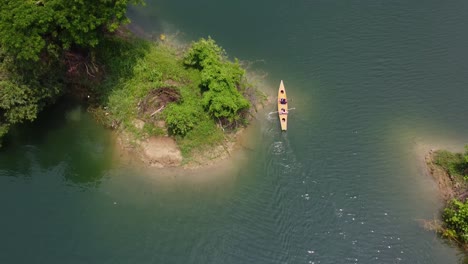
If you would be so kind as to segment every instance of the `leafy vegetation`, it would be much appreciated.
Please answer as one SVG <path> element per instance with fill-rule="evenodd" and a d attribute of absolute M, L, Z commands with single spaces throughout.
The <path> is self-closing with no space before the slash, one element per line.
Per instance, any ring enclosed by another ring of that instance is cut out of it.
<path fill-rule="evenodd" d="M 226 125 L 233 128 L 246 122 L 236 122 L 243 119 L 242 112 L 248 110 L 249 103 L 240 92 L 246 83 L 243 79 L 244 70 L 235 62 L 230 62 L 216 43 L 212 39 L 196 41 L 185 51 L 164 43 L 153 43 L 131 38 L 107 38 L 103 42 L 107 48 L 99 51 L 97 58 L 106 68 L 106 78 L 96 89 L 100 104 L 106 107 L 98 111 L 101 120 L 109 126 L 131 132 L 138 138 L 161 134 L 161 130 L 167 129 L 166 133 L 175 138 L 184 156 L 188 158 L 194 150 L 200 150 L 221 142 L 224 138 L 223 127 L 219 126 L 220 120 L 222 125 Z M 211 71 L 209 79 L 207 75 L 207 59 L 212 57 L 220 71 Z M 215 97 L 210 91 L 216 85 L 214 80 L 222 80 L 217 83 L 228 83 L 232 86 L 224 86 Z M 141 120 L 145 124 L 143 130 L 135 128 L 135 120 Z M 225 108 L 229 109 L 229 113 L 224 115 L 221 111 Z M 192 60 L 193 64 L 188 65 L 188 58 L 200 58 Z M 219 114 L 213 110 L 219 104 Z M 207 98 L 211 98 L 210 103 L 206 103 Z M 161 121 L 166 125 L 161 128 Z"/>
<path fill-rule="evenodd" d="M 245 123 L 250 104 L 244 95 L 256 91 L 247 84 L 244 76 L 245 72 L 237 60 L 233 62 L 228 59 L 225 51 L 210 38 L 194 42 L 186 51 L 167 45 L 153 43 L 135 38 L 121 29 L 118 35 L 112 33 L 129 20 L 125 16 L 128 4 L 142 3 L 142 0 L 82 0 L 76 1 L 56 0 L 23 1 L 5 0 L 0 5 L 0 91 L 0 138 L 7 133 L 10 126 L 17 123 L 34 120 L 43 107 L 71 88 L 83 90 L 94 106 L 91 111 L 99 121 L 110 127 L 133 133 L 138 138 L 167 133 L 175 137 L 183 153 L 187 155 L 193 150 L 218 143 L 224 139 L 224 128 L 233 129 Z"/>
<path fill-rule="evenodd" d="M 62 87 L 61 79 L 58 77 L 61 73 L 60 68 L 54 68 L 54 65 L 47 66 L 37 69 L 20 68 L 13 64 L 5 54 L 0 54 L 0 147 L 2 138 L 8 131 L 10 126 L 25 121 L 31 121 L 35 119 L 39 111 L 47 104 L 54 101 L 57 95 L 59 95 Z"/>
<path fill-rule="evenodd" d="M 439 166 L 447 172 L 452 182 L 455 197 L 448 202 L 442 213 L 443 225 L 437 228 L 436 229 L 444 236 L 457 242 L 463 247 L 468 248 L 468 200 L 466 199 L 468 192 L 467 191 L 468 186 L 467 182 L 468 178 L 468 145 L 466 145 L 464 153 L 453 153 L 442 150 L 435 152 L 434 159 L 434 163 Z"/>
<path fill-rule="evenodd" d="M 242 89 L 242 83 L 245 71 L 240 66 L 237 60 L 233 63 L 227 60 L 226 52 L 218 46 L 211 38 L 207 38 L 194 43 L 185 55 L 184 62 L 187 65 L 201 70 L 201 84 L 204 91 L 202 103 L 205 108 L 211 116 L 225 123 L 229 124 L 237 121 L 243 118 L 241 111 L 248 109 L 250 104 L 241 93 Z"/>
<path fill-rule="evenodd" d="M 95 49 L 107 33 L 115 31 L 122 24 L 129 21 L 125 16 L 128 3 L 141 3 L 141 0 L 107 0 L 85 1 L 50 0 L 28 1 L 4 0 L 0 4 L 0 139 L 7 133 L 10 126 L 17 123 L 34 120 L 43 107 L 52 102 L 64 92 L 68 78 L 68 74 L 76 70 L 79 65 L 83 65 L 89 73 L 87 64 L 82 62 L 87 59 L 93 65 Z"/>
<path fill-rule="evenodd" d="M 16 59 L 37 61 L 46 59 L 48 57 L 61 57 L 63 50 L 70 50 L 74 45 L 83 48 L 97 46 L 103 32 L 113 32 L 123 23 L 127 23 L 126 12 L 129 3 L 141 3 L 141 0 L 105 0 L 83 1 L 51 0 L 28 1 L 4 0 L 0 6 L 0 44 L 6 52 Z"/>
<path fill-rule="evenodd" d="M 468 243 L 468 201 L 462 202 L 458 200 L 454 199 L 448 205 L 444 210 L 443 217 L 446 226 L 443 234 L 447 237 L 455 240 L 461 243 Z"/>

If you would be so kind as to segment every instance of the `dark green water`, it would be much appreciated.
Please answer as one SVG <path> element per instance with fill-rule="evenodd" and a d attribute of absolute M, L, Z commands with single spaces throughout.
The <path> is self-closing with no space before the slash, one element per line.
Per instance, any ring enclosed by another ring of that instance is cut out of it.
<path fill-rule="evenodd" d="M 36 123 L 13 133 L 7 146 L 0 151 L 0 263 L 436 263 L 457 263 L 459 252 L 422 228 L 419 219 L 434 219 L 441 205 L 436 187 L 425 171 L 421 158 L 432 146 L 460 150 L 468 141 L 468 74 L 468 37 L 466 33 L 468 1 L 345 1 L 341 0 L 317 1 L 202 1 L 162 0 L 129 11 L 136 27 L 154 34 L 179 32 L 178 37 L 189 41 L 210 35 L 230 53 L 243 60 L 254 61 L 253 69 L 268 72 L 266 89 L 273 94 L 283 78 L 292 108 L 288 133 L 281 133 L 271 105 L 258 117 L 252 137 L 256 148 L 244 154 L 242 165 L 235 169 L 206 172 L 196 180 L 188 173 L 164 174 L 156 170 L 138 170 L 114 161 L 111 133 L 97 126 L 81 107 L 67 104 L 52 108 Z"/>

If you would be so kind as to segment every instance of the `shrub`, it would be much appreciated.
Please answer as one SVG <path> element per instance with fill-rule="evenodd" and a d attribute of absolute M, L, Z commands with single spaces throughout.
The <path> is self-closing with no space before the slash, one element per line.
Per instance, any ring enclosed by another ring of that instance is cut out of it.
<path fill-rule="evenodd" d="M 449 204 L 444 210 L 443 217 L 446 227 L 445 235 L 455 239 L 460 242 L 464 243 L 468 242 L 468 202 L 462 202 L 458 200 L 454 199 Z"/>
<path fill-rule="evenodd" d="M 243 77 L 245 73 L 237 61 L 233 63 L 227 60 L 224 50 L 219 47 L 211 38 L 207 38 L 194 43 L 185 55 L 184 62 L 186 65 L 200 69 L 202 78 L 201 83 L 203 90 L 203 105 L 210 115 L 215 118 L 225 120 L 231 123 L 241 118 L 241 111 L 250 107 L 250 104 L 239 91 Z"/>
<path fill-rule="evenodd" d="M 191 66 L 197 68 L 201 70 L 207 66 L 212 63 L 217 63 L 227 56 L 224 50 L 216 44 L 214 40 L 210 38 L 206 39 L 201 38 L 199 41 L 192 43 L 190 48 L 186 53 L 184 57 L 184 65 Z"/>
<path fill-rule="evenodd" d="M 168 106 L 165 110 L 166 118 L 166 123 L 168 130 L 170 134 L 175 135 L 185 136 L 189 131 L 193 129 L 199 119 L 199 113 L 197 113 L 197 108 L 187 104 L 182 105 L 173 103 Z"/>

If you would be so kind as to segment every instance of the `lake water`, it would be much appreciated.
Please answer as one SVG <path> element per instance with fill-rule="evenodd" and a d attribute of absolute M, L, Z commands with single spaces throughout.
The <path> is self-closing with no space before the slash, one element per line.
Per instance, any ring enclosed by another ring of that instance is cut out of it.
<path fill-rule="evenodd" d="M 268 105 L 258 116 L 252 128 L 248 148 L 233 168 L 192 173 L 137 169 L 116 160 L 111 133 L 95 123 L 82 106 L 65 103 L 50 108 L 35 123 L 13 131 L 6 146 L 0 152 L 0 263 L 331 263 L 458 263 L 460 252 L 421 226 L 421 219 L 435 219 L 442 205 L 436 186 L 423 167 L 423 156 L 430 148 L 441 147 L 460 152 L 468 140 L 468 53 L 467 49 L 468 1 L 362 1 L 326 0 L 268 1 L 161 0 L 148 2 L 146 7 L 129 9 L 134 28 L 157 36 L 164 32 L 186 42 L 210 35 L 233 56 L 252 63 L 250 68 L 259 74 L 266 73 L 264 89 L 272 95 L 276 92 L 280 79 L 284 80 L 291 106 L 288 131 L 281 134 L 276 116 L 267 114 L 275 110 L 276 104 Z"/>

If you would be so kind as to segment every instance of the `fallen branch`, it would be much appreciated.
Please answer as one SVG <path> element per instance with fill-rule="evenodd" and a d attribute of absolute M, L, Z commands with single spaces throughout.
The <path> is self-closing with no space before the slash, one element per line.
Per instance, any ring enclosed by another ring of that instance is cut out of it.
<path fill-rule="evenodd" d="M 153 116 L 164 109 L 165 107 L 165 105 L 162 106 L 150 115 L 152 117 Z"/>

